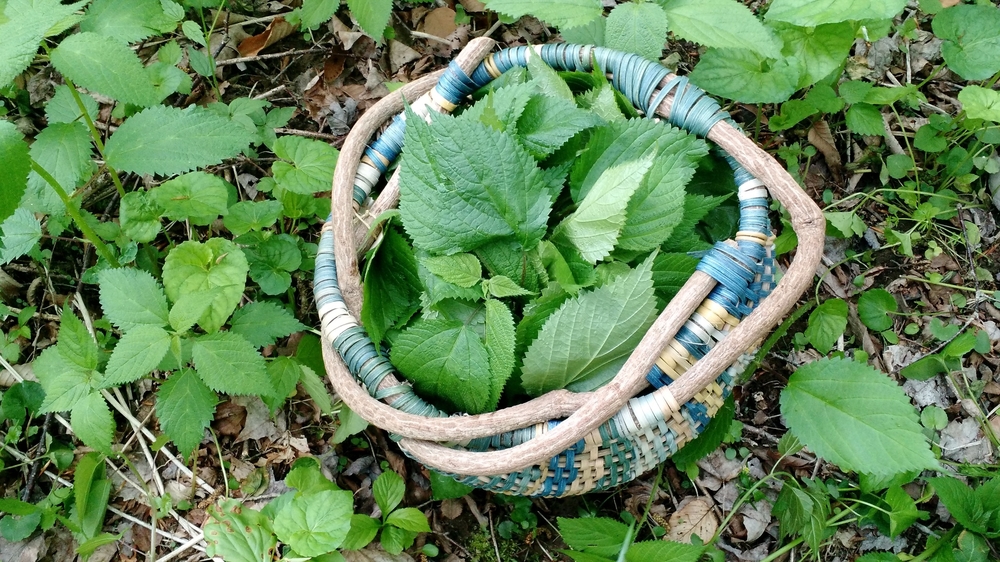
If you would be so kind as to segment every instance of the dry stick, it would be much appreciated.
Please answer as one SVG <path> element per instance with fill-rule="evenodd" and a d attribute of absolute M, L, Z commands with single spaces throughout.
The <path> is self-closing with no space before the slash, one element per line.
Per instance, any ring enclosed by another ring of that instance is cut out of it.
<path fill-rule="evenodd" d="M 239 57 L 216 62 L 216 67 L 240 63 L 252 62 L 257 61 L 311 53 L 328 51 L 328 48 L 314 47 L 314 48 L 298 50 L 291 50 L 278 53 L 274 53 L 247 57 Z"/>

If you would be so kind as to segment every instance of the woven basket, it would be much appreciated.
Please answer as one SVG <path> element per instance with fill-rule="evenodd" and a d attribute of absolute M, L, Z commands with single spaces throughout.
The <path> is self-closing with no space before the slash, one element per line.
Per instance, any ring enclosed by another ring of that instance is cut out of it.
<path fill-rule="evenodd" d="M 659 464 L 702 431 L 732 389 L 733 381 L 746 365 L 747 355 L 792 306 L 811 281 L 821 255 L 825 224 L 821 212 L 780 165 L 741 133 L 713 99 L 659 65 L 638 56 L 598 47 L 559 44 L 505 49 L 483 59 L 496 45 L 483 37 L 470 42 L 448 68 L 415 81 L 381 100 L 358 121 L 343 145 L 333 182 L 332 217 L 324 226 L 315 268 L 315 296 L 322 325 L 326 370 L 337 393 L 354 412 L 395 436 L 406 454 L 469 485 L 501 493 L 536 496 L 563 496 L 605 489 L 628 481 Z M 727 153 L 739 187 L 740 227 L 735 240 L 717 244 L 701 261 L 697 270 L 659 317 L 613 380 L 595 392 L 553 391 L 524 404 L 474 416 L 449 416 L 415 396 L 410 386 L 397 379 L 386 355 L 379 353 L 359 322 L 362 297 L 357 259 L 379 233 L 368 228 L 373 218 L 398 203 L 398 171 L 373 201 L 369 194 L 402 149 L 404 99 L 418 115 L 451 111 L 472 93 L 514 65 L 525 66 L 528 56 L 539 56 L 557 70 L 591 71 L 594 62 L 612 77 L 612 84 L 648 117 L 661 116 L 676 125 L 713 141 Z M 769 191 L 788 211 L 800 244 L 792 263 L 772 291 L 771 230 L 767 215 Z M 391 124 L 370 144 L 373 137 L 391 118 Z"/>

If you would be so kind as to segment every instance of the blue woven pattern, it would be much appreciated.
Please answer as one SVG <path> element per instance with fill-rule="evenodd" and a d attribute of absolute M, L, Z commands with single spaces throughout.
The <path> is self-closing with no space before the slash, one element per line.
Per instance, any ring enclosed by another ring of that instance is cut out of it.
<path fill-rule="evenodd" d="M 464 483 L 491 491 L 519 495 L 560 496 L 606 489 L 628 481 L 659 464 L 701 433 L 729 394 L 751 355 L 746 354 L 685 405 L 675 403 L 668 386 L 701 358 L 768 294 L 774 282 L 767 192 L 763 185 L 727 155 L 739 188 L 740 226 L 735 240 L 716 244 L 702 259 L 697 268 L 717 281 L 715 288 L 667 346 L 646 378 L 656 391 L 633 399 L 619 412 L 579 442 L 546 463 L 515 473 L 484 477 L 453 476 Z M 673 96 L 669 122 L 704 137 L 717 122 L 730 119 L 717 103 L 682 77 L 671 77 L 664 67 L 638 56 L 600 47 L 554 44 L 538 48 L 518 47 L 491 54 L 469 77 L 454 62 L 447 68 L 433 90 L 413 104 L 414 111 L 450 111 L 475 91 L 514 66 L 525 66 L 529 56 L 537 56 L 557 70 L 589 71 L 596 65 L 612 76 L 612 84 L 648 117 L 655 117 L 655 110 L 669 96 Z M 394 397 L 392 406 L 410 414 L 439 417 L 447 415 L 418 397 L 407 383 L 377 392 L 378 385 L 394 370 L 385 353 L 381 354 L 348 311 L 337 284 L 332 232 L 324 230 L 316 257 L 315 296 L 326 338 L 330 340 L 355 378 L 377 399 Z M 400 114 L 365 151 L 354 187 L 355 206 L 363 206 L 379 176 L 385 173 L 402 150 L 405 116 Z M 524 443 L 559 424 L 553 421 L 455 445 L 472 451 L 501 450 Z"/>

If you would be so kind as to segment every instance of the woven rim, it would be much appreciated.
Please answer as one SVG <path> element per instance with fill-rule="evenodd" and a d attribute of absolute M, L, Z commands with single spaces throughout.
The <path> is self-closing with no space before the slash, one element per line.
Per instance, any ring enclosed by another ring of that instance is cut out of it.
<path fill-rule="evenodd" d="M 475 475 L 505 473 L 542 462 L 563 451 L 617 412 L 645 384 L 641 377 L 648 372 L 664 343 L 673 337 L 715 283 L 709 276 L 697 272 L 662 314 L 614 381 L 597 393 L 582 396 L 558 391 L 527 404 L 489 414 L 457 418 L 431 419 L 404 413 L 379 403 L 362 391 L 327 345 L 324 349 L 330 378 L 346 403 L 361 415 L 384 429 L 409 437 L 401 442 L 405 449 L 427 465 L 444 470 Z M 715 123 L 703 127 L 703 132 L 771 186 L 772 192 L 791 212 L 793 225 L 800 239 L 800 251 L 774 294 L 668 389 L 666 404 L 684 403 L 705 387 L 757 338 L 771 328 L 790 307 L 811 278 L 822 249 L 822 216 L 815 204 L 805 196 L 783 168 L 719 117 Z M 377 126 L 400 107 L 403 96 L 422 93 L 434 78 L 430 77 L 405 88 L 398 95 L 382 100 L 361 119 L 346 142 L 335 177 L 332 227 L 338 245 L 327 250 L 336 254 L 336 272 L 339 276 L 345 308 L 355 316 L 360 305 L 356 256 L 353 245 L 355 238 L 351 200 L 357 195 L 353 185 L 365 142 Z M 568 416 L 568 420 L 526 443 L 501 452 L 468 452 L 417 441 L 412 438 L 442 441 L 465 440 L 474 436 L 491 435 L 547 419 Z M 654 108 L 659 115 L 669 116 L 671 106 L 676 102 L 679 115 L 703 112 L 704 104 L 677 94 L 684 91 L 675 77 L 667 75 L 660 79 L 647 79 L 634 95 L 651 102 L 641 107 Z M 478 40 L 470 44 L 454 64 L 459 84 L 475 66 L 479 56 L 493 48 L 492 40 Z M 590 47 L 542 46 L 579 66 L 586 66 Z M 450 103 L 439 90 L 420 105 L 435 109 Z M 526 56 L 526 51 L 504 51 L 492 58 L 493 65 L 507 57 Z M 649 61 L 626 59 L 625 63 L 647 74 Z M 392 180 L 378 201 L 391 200 Z M 371 389 L 374 393 L 399 384 L 394 382 Z M 324 314 L 325 333 L 328 324 Z"/>

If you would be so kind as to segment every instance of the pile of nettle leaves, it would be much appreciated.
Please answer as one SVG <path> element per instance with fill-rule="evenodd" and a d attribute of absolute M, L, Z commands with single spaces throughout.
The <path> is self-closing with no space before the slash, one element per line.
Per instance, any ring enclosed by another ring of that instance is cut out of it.
<path fill-rule="evenodd" d="M 505 403 L 563 388 L 575 391 L 591 391 L 612 379 L 672 295 L 693 272 L 698 259 L 689 253 L 707 248 L 711 239 L 730 235 L 737 222 L 731 172 L 728 179 L 703 140 L 668 124 L 640 117 L 600 73 L 558 73 L 534 57 L 527 70 L 515 68 L 494 82 L 480 100 L 457 116 L 434 115 L 428 124 L 412 113 L 408 116 L 401 165 L 399 209 L 381 241 L 369 254 L 365 276 L 362 321 L 375 342 L 389 344 L 391 361 L 422 397 L 449 412 L 481 413 L 496 410 L 503 394 Z M 710 233 L 702 222 L 715 224 Z"/>

